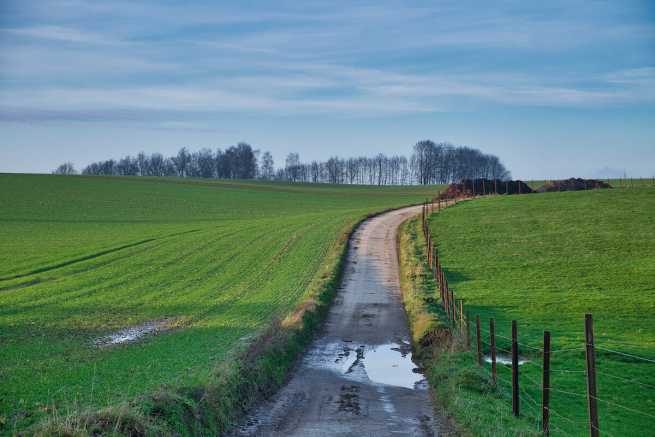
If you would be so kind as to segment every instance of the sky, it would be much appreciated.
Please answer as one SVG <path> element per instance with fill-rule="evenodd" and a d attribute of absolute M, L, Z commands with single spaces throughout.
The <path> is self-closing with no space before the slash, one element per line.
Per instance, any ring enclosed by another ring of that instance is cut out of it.
<path fill-rule="evenodd" d="M 471 146 L 498 155 L 516 178 L 531 179 L 573 177 L 655 177 L 655 2 L 646 0 L 524 2 L 418 1 L 172 1 L 0 0 L 0 172 L 48 172 L 66 160 L 80 168 L 91 162 L 146 151 L 173 155 L 182 145 L 194 150 L 204 147 L 224 148 L 242 141 L 272 153 L 278 166 L 289 152 L 298 152 L 303 161 L 339 155 L 410 154 L 413 144 L 422 139 Z"/>

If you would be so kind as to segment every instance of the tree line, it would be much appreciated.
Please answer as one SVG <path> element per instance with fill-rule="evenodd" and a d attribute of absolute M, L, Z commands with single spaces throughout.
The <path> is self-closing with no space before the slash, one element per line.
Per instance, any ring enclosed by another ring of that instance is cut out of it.
<path fill-rule="evenodd" d="M 325 161 L 301 162 L 299 153 L 291 153 L 287 156 L 283 167 L 275 168 L 272 154 L 267 151 L 262 154 L 246 143 L 240 143 L 224 150 L 220 149 L 213 151 L 207 147 L 191 153 L 186 147 L 181 148 L 175 156 L 165 157 L 159 153 L 147 155 L 142 152 L 135 156 L 127 156 L 117 160 L 113 159 L 91 163 L 81 171 L 85 175 L 122 176 L 169 176 L 199 178 L 242 179 L 256 179 L 311 183 L 386 185 L 434 184 L 455 182 L 465 179 L 485 178 L 507 180 L 510 174 L 497 156 L 483 153 L 478 149 L 425 140 L 416 143 L 410 156 L 378 154 L 372 157 L 361 156 L 348 158 L 332 157 Z M 52 172 L 58 174 L 77 174 L 71 163 L 64 163 Z"/>

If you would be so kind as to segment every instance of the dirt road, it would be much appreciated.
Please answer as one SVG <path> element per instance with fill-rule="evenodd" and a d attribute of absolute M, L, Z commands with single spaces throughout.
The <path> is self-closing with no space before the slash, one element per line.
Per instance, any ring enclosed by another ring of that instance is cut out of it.
<path fill-rule="evenodd" d="M 430 436 L 443 434 L 445 421 L 435 415 L 425 380 L 411 360 L 410 340 L 406 316 L 400 298 L 396 240 L 397 228 L 404 220 L 420 211 L 420 207 L 413 207 L 387 213 L 369 220 L 362 224 L 354 234 L 341 290 L 329 314 L 325 329 L 312 346 L 289 382 L 274 398 L 260 406 L 235 433 L 241 436 L 378 436 L 395 435 Z"/>

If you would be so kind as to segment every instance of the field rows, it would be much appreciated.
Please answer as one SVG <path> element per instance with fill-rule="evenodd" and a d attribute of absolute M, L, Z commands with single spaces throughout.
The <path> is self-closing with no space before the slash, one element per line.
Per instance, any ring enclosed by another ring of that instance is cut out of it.
<path fill-rule="evenodd" d="M 655 359 L 655 328 L 652 323 L 655 313 L 655 212 L 655 189 L 644 188 L 632 190 L 603 190 L 489 198 L 463 203 L 431 217 L 430 228 L 437 241 L 442 261 L 450 284 L 458 296 L 464 298 L 470 314 L 481 316 L 485 350 L 489 350 L 488 319 L 496 319 L 499 348 L 510 350 L 511 320 L 517 320 L 522 351 L 531 361 L 521 367 L 525 412 L 538 420 L 540 399 L 542 338 L 544 329 L 552 332 L 552 409 L 563 417 L 553 417 L 553 421 L 565 434 L 582 435 L 587 434 L 586 383 L 584 368 L 584 313 L 593 313 L 597 347 Z M 602 429 L 610 435 L 637 435 L 655 416 L 655 403 L 651 394 L 655 383 L 655 364 L 599 349 L 597 356 L 599 399 Z M 500 365 L 501 385 L 505 385 L 505 394 L 509 395 L 509 368 Z M 618 404 L 643 413 L 630 412 Z"/>
<path fill-rule="evenodd" d="M 341 233 L 367 213 L 418 201 L 435 192 L 434 188 L 380 189 L 370 187 L 334 188 L 272 184 L 199 183 L 171 181 L 0 175 L 0 182 L 9 187 L 0 198 L 2 229 L 0 241 L 8 250 L 1 253 L 0 282 L 0 414 L 8 425 L 2 431 L 22 428 L 57 409 L 65 412 L 76 404 L 85 407 L 105 405 L 151 391 L 163 384 L 193 385 L 202 381 L 241 341 L 295 308 Z M 136 343 L 104 347 L 95 346 L 96 341 L 123 329 L 163 320 L 169 330 Z"/>

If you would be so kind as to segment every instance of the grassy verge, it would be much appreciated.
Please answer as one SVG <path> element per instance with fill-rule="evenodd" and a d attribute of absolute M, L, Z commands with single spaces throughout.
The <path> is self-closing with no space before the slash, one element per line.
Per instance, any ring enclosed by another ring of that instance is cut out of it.
<path fill-rule="evenodd" d="M 536 424 L 526 420 L 514 418 L 511 414 L 511 405 L 507 401 L 505 392 L 492 384 L 486 372 L 475 364 L 474 355 L 466 349 L 464 336 L 452 332 L 439 305 L 439 296 L 424 256 L 425 250 L 425 241 L 420 230 L 420 220 L 415 218 L 407 221 L 402 225 L 399 234 L 401 281 L 404 305 L 410 322 L 410 327 L 415 354 L 421 366 L 425 368 L 427 377 L 438 401 L 447 410 L 462 433 L 483 436 L 523 436 L 538 435 Z"/>

